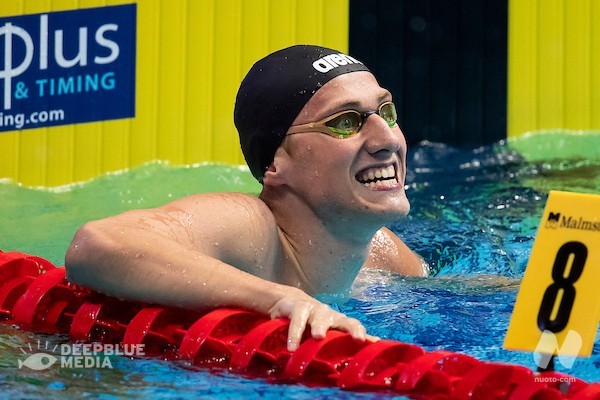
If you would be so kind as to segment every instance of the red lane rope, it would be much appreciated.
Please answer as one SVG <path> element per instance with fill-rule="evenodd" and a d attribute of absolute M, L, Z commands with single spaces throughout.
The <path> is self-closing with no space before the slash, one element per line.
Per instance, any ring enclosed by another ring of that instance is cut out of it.
<path fill-rule="evenodd" d="M 143 344 L 146 355 L 159 355 L 163 358 L 185 360 L 194 365 L 215 368 L 225 368 L 248 375 L 266 377 L 282 382 L 297 382 L 309 385 L 338 387 L 345 390 L 393 392 L 415 398 L 460 399 L 591 399 L 600 400 L 600 383 L 591 383 L 557 372 L 536 373 L 522 366 L 503 363 L 481 361 L 467 355 L 445 351 L 428 352 L 419 346 L 388 340 L 360 343 L 344 332 L 332 330 L 320 341 L 306 336 L 297 350 L 291 353 L 286 350 L 287 331 L 289 323 L 287 319 L 270 319 L 266 316 L 245 310 L 222 308 L 203 314 L 180 309 L 122 301 L 71 284 L 66 280 L 64 268 L 58 268 L 42 258 L 21 253 L 0 251 L 0 322 L 7 324 L 16 324 L 31 331 L 47 333 L 69 333 L 71 340 L 129 345 Z"/>

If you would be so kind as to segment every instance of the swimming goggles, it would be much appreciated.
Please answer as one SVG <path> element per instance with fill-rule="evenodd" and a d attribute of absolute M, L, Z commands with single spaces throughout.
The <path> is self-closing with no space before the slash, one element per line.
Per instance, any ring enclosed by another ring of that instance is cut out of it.
<path fill-rule="evenodd" d="M 370 115 L 377 114 L 386 121 L 391 128 L 396 124 L 397 118 L 397 114 L 395 106 L 392 102 L 385 102 L 379 106 L 377 110 L 368 112 L 361 112 L 354 110 L 348 110 L 339 112 L 319 121 L 303 124 L 291 126 L 285 136 L 299 133 L 312 132 L 320 132 L 339 139 L 346 139 L 358 134 L 364 122 Z"/>

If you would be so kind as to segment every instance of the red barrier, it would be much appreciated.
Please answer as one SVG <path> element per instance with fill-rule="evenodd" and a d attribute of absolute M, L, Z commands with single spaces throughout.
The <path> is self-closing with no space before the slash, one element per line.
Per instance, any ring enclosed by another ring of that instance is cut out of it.
<path fill-rule="evenodd" d="M 591 399 L 600 400 L 600 384 L 587 382 L 559 373 L 535 373 L 525 367 L 502 363 L 484 362 L 463 354 L 441 351 L 427 352 L 419 346 L 388 340 L 373 343 L 356 341 L 348 334 L 336 330 L 329 331 L 324 339 L 318 340 L 305 336 L 294 354 L 286 350 L 287 331 L 289 323 L 287 319 L 270 319 L 257 313 L 234 309 L 217 309 L 204 315 L 186 310 L 121 301 L 71 284 L 66 280 L 64 268 L 57 268 L 44 259 L 20 253 L 0 251 L 0 322 L 17 324 L 32 331 L 48 333 L 69 333 L 72 340 L 129 345 L 142 344 L 147 355 L 159 355 L 163 358 L 185 360 L 194 365 L 215 368 L 229 368 L 239 372 L 283 381 L 322 386 L 336 386 L 344 390 L 381 391 L 401 394 L 416 398 L 455 399 Z"/>

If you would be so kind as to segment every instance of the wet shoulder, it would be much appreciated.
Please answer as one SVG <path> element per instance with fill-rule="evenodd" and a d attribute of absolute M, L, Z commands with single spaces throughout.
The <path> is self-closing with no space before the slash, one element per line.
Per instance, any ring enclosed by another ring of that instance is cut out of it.
<path fill-rule="evenodd" d="M 163 207 L 173 209 L 175 208 L 184 209 L 196 215 L 202 215 L 206 217 L 210 217 L 211 213 L 215 213 L 221 218 L 241 218 L 263 219 L 266 221 L 274 220 L 272 213 L 265 203 L 256 196 L 243 193 L 235 193 L 224 192 L 220 193 L 205 193 L 192 195 L 172 202 Z"/>
<path fill-rule="evenodd" d="M 280 245 L 277 224 L 272 212 L 264 202 L 256 196 L 240 193 L 210 193 L 190 196 L 172 203 L 169 207 L 183 209 L 193 217 L 193 232 L 197 246 L 206 253 L 236 267 L 256 275 L 270 274 L 280 251 Z"/>
<path fill-rule="evenodd" d="M 368 258 L 363 267 L 370 268 L 374 268 L 387 270 L 407 276 L 428 276 L 428 269 L 427 265 L 419 255 L 415 253 L 395 234 L 387 228 L 381 228 L 374 236 L 371 242 L 371 246 Z"/>
<path fill-rule="evenodd" d="M 251 233 L 259 230 L 265 232 L 270 231 L 277 236 L 277 224 L 272 212 L 262 200 L 253 195 L 241 193 L 207 193 L 194 195 L 178 200 L 166 206 L 171 209 L 180 209 L 190 214 L 194 221 L 194 225 L 206 232 L 217 231 L 247 233 Z"/>

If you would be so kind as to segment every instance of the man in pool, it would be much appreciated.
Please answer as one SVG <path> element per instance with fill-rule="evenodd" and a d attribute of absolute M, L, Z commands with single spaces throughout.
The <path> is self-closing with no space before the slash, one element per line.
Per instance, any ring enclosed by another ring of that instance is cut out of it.
<path fill-rule="evenodd" d="M 407 214 L 410 207 L 404 189 L 406 166 L 406 141 L 396 121 L 396 112 L 390 92 L 380 87 L 376 79 L 361 62 L 336 50 L 316 46 L 302 45 L 279 50 L 258 61 L 251 69 L 241 84 L 236 100 L 234 118 L 243 152 L 252 173 L 264 185 L 259 196 L 235 193 L 198 194 L 177 200 L 155 209 L 129 211 L 117 216 L 87 223 L 78 231 L 66 255 L 67 276 L 72 282 L 121 298 L 193 309 L 205 309 L 224 306 L 241 307 L 277 317 L 289 317 L 288 350 L 296 350 L 308 325 L 313 338 L 321 338 L 332 328 L 345 331 L 361 341 L 369 338 L 361 323 L 334 310 L 311 296 L 347 293 L 362 267 L 375 267 L 406 275 L 427 275 L 424 262 L 384 225 Z"/>

